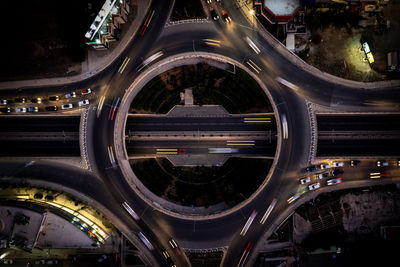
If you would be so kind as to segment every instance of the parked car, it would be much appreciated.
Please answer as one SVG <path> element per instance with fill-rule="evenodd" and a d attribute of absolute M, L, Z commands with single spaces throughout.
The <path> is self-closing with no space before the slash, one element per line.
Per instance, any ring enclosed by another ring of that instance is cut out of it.
<path fill-rule="evenodd" d="M 338 178 L 334 179 L 331 179 L 327 181 L 327 185 L 333 185 L 338 184 L 342 182 L 342 178 Z"/>
<path fill-rule="evenodd" d="M 305 184 L 310 182 L 311 178 L 310 180 L 310 177 L 307 177 L 300 180 L 301 185 L 302 184 Z"/>
<path fill-rule="evenodd" d="M 49 99 L 51 101 L 58 101 L 60 99 L 58 95 L 54 96 L 50 96 Z"/>
<path fill-rule="evenodd" d="M 0 112 L 6 113 L 11 112 L 11 108 L 7 107 L 3 108 L 0 108 Z"/>
<path fill-rule="evenodd" d="M 42 99 L 39 97 L 38 98 L 34 98 L 30 100 L 32 101 L 30 102 L 40 104 L 42 103 Z"/>
<path fill-rule="evenodd" d="M 69 103 L 70 104 L 65 104 L 60 107 L 63 109 L 69 109 L 73 108 L 73 105 Z"/>
<path fill-rule="evenodd" d="M 350 166 L 356 166 L 361 164 L 361 161 L 357 160 L 351 160 L 350 162 Z"/>
<path fill-rule="evenodd" d="M 306 169 L 306 172 L 316 172 L 317 170 L 316 166 L 314 165 L 310 166 L 309 165 Z"/>
<path fill-rule="evenodd" d="M 342 162 L 333 162 L 332 165 L 334 167 L 343 167 L 344 165 L 344 163 Z"/>
<path fill-rule="evenodd" d="M 82 95 L 86 95 L 91 93 L 93 91 L 89 88 L 82 90 L 81 93 Z"/>
<path fill-rule="evenodd" d="M 38 112 L 39 111 L 38 107 L 34 106 L 36 107 L 30 107 L 28 108 L 28 112 Z"/>
<path fill-rule="evenodd" d="M 14 101 L 18 103 L 25 103 L 26 102 L 26 98 L 22 97 L 23 98 L 15 98 Z"/>
<path fill-rule="evenodd" d="M 309 191 L 310 190 L 314 190 L 320 188 L 320 183 L 315 183 L 308 186 Z"/>
<path fill-rule="evenodd" d="M 17 109 L 14 111 L 19 112 L 25 113 L 26 112 L 26 108 L 24 107 L 20 107 L 16 108 Z"/>
<path fill-rule="evenodd" d="M 320 179 L 327 178 L 329 176 L 329 172 L 324 172 L 319 174 L 318 175 L 319 180 Z"/>
<path fill-rule="evenodd" d="M 66 93 L 65 98 L 69 99 L 70 98 L 75 98 L 76 97 L 76 93 L 74 92 L 72 92 L 67 94 Z"/>
<path fill-rule="evenodd" d="M 79 103 L 78 102 L 79 106 L 83 106 L 89 104 L 89 100 L 85 100 L 81 101 Z"/>
<path fill-rule="evenodd" d="M 336 176 L 340 174 L 344 173 L 344 171 L 339 169 L 334 169 L 336 170 L 332 170 L 331 173 L 332 176 Z"/>
<path fill-rule="evenodd" d="M 324 163 L 320 165 L 320 167 L 321 169 L 325 169 L 330 168 L 330 164 Z"/>
<path fill-rule="evenodd" d="M 386 161 L 377 161 L 377 165 L 378 167 L 385 166 L 389 166 L 389 163 Z"/>
<path fill-rule="evenodd" d="M 58 109 L 58 107 L 56 106 L 47 106 L 45 109 L 49 111 L 57 111 Z"/>

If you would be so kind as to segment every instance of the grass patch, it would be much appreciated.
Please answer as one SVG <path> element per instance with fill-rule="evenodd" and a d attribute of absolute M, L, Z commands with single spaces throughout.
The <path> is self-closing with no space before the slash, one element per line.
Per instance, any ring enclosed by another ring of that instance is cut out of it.
<path fill-rule="evenodd" d="M 175 203 L 187 206 L 208 206 L 223 202 L 230 206 L 234 206 L 252 195 L 265 179 L 272 164 L 272 160 L 235 158 L 230 158 L 222 167 L 175 167 L 166 159 L 160 159 L 156 160 L 152 159 L 142 161 L 132 164 L 132 168 L 137 176 L 147 188 L 157 195 Z"/>
<path fill-rule="evenodd" d="M 138 94 L 131 103 L 130 113 L 138 113 L 142 112 L 151 113 L 164 114 L 168 112 L 173 106 L 181 103 L 180 92 L 187 88 L 192 88 L 195 104 L 200 105 L 205 105 L 210 104 L 221 105 L 230 113 L 234 114 L 243 113 L 266 112 L 273 112 L 271 105 L 268 98 L 262 89 L 255 80 L 242 69 L 236 69 L 236 75 L 220 69 L 215 68 L 206 64 L 193 65 L 178 67 L 170 70 L 152 79 Z"/>

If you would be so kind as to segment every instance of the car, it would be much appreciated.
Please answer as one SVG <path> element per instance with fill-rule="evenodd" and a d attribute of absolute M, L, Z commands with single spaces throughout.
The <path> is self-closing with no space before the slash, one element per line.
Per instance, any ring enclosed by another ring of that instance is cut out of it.
<path fill-rule="evenodd" d="M 350 162 L 350 166 L 357 166 L 361 164 L 361 161 L 357 160 L 351 160 Z"/>
<path fill-rule="evenodd" d="M 377 179 L 381 178 L 381 173 L 379 172 L 374 172 L 370 173 L 370 178 L 373 179 Z"/>
<path fill-rule="evenodd" d="M 320 168 L 323 169 L 330 168 L 330 164 L 324 163 L 322 164 L 320 164 Z"/>
<path fill-rule="evenodd" d="M 89 88 L 82 90 L 81 93 L 82 95 L 86 95 L 91 93 L 93 91 Z"/>
<path fill-rule="evenodd" d="M 398 160 L 397 165 L 399 168 L 400 166 L 400 160 Z"/>
<path fill-rule="evenodd" d="M 89 100 L 83 100 L 78 103 L 79 106 L 83 106 L 89 104 Z"/>
<path fill-rule="evenodd" d="M 342 178 L 335 178 L 337 179 L 333 179 L 327 180 L 327 185 L 333 185 L 338 184 L 342 182 Z"/>
<path fill-rule="evenodd" d="M 212 0 L 206 0 L 207 4 L 212 4 Z"/>
<path fill-rule="evenodd" d="M 66 93 L 65 98 L 69 99 L 70 98 L 75 98 L 76 97 L 76 93 L 74 92 L 72 92 L 67 94 Z"/>
<path fill-rule="evenodd" d="M 315 183 L 308 186 L 309 191 L 310 190 L 314 190 L 320 188 L 320 183 Z"/>
<path fill-rule="evenodd" d="M 378 167 L 385 166 L 389 166 L 389 163 L 386 161 L 377 161 L 377 165 Z"/>
<path fill-rule="evenodd" d="M 34 106 L 36 107 L 30 107 L 28 108 L 28 112 L 38 112 L 39 111 L 38 107 Z"/>
<path fill-rule="evenodd" d="M 41 104 L 42 100 L 39 96 L 38 98 L 35 98 L 31 99 L 31 102 L 34 103 Z"/>
<path fill-rule="evenodd" d="M 11 108 L 7 107 L 3 108 L 0 108 L 0 112 L 2 112 L 6 113 L 11 112 Z"/>
<path fill-rule="evenodd" d="M 47 106 L 45 109 L 48 111 L 57 111 L 58 109 L 58 107 L 56 106 Z"/>
<path fill-rule="evenodd" d="M 332 165 L 334 167 L 343 167 L 344 165 L 344 163 L 342 162 L 333 162 Z"/>
<path fill-rule="evenodd" d="M 314 165 L 310 166 L 309 165 L 306 169 L 306 172 L 316 172 L 317 170 L 316 166 Z"/>
<path fill-rule="evenodd" d="M 54 96 L 50 96 L 49 99 L 51 101 L 58 101 L 60 99 L 58 95 Z"/>
<path fill-rule="evenodd" d="M 69 109 L 73 108 L 73 105 L 69 103 L 70 104 L 65 104 L 60 107 L 63 109 Z"/>
<path fill-rule="evenodd" d="M 318 178 L 321 179 L 325 178 L 329 176 L 329 172 L 324 172 L 319 174 L 318 173 Z"/>
<path fill-rule="evenodd" d="M 300 194 L 295 194 L 297 195 L 294 195 L 287 200 L 288 204 L 289 204 L 296 200 L 300 197 Z"/>
<path fill-rule="evenodd" d="M 336 176 L 340 174 L 344 173 L 344 171 L 339 169 L 334 169 L 336 170 L 332 170 L 330 174 L 333 176 Z"/>
<path fill-rule="evenodd" d="M 177 249 L 178 253 L 181 254 L 180 248 L 179 247 L 174 239 L 170 239 L 169 242 L 169 243 L 173 249 Z"/>
<path fill-rule="evenodd" d="M 301 185 L 302 184 L 305 184 L 310 182 L 311 181 L 310 177 L 307 177 L 300 180 Z"/>
<path fill-rule="evenodd" d="M 14 101 L 18 103 L 25 103 L 26 102 L 26 98 L 22 97 L 23 98 L 15 98 Z"/>
<path fill-rule="evenodd" d="M 18 112 L 24 112 L 22 113 L 26 112 L 26 108 L 24 107 L 18 107 L 18 109 L 17 107 L 15 111 Z"/>
<path fill-rule="evenodd" d="M 227 23 L 231 23 L 231 20 L 226 10 L 222 10 L 221 13 L 222 16 Z"/>
<path fill-rule="evenodd" d="M 153 246 L 142 232 L 139 232 L 138 235 L 141 240 L 149 250 L 153 251 L 154 250 L 154 246 Z"/>
<path fill-rule="evenodd" d="M 210 12 L 213 19 L 214 21 L 215 19 L 215 21 L 219 19 L 219 17 L 217 13 L 214 8 L 210 8 Z"/>
<path fill-rule="evenodd" d="M 6 105 L 7 104 L 7 100 L 0 100 L 0 105 Z"/>

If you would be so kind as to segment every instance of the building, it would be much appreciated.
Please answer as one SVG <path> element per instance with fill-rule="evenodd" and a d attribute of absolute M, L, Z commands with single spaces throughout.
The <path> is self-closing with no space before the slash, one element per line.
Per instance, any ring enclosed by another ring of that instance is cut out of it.
<path fill-rule="evenodd" d="M 119 40 L 120 35 L 121 25 L 128 21 L 128 15 L 130 12 L 130 0 L 106 0 L 101 9 L 90 26 L 88 30 L 85 35 L 85 37 L 87 40 L 86 44 L 97 50 L 103 50 L 109 48 L 109 43 L 113 41 Z"/>

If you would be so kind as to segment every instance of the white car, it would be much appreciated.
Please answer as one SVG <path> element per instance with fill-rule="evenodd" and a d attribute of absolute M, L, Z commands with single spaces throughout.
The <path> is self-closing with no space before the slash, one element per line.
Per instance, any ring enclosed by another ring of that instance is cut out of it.
<path fill-rule="evenodd" d="M 26 108 L 24 107 L 19 107 L 21 108 L 16 108 L 16 112 L 26 112 Z"/>
<path fill-rule="evenodd" d="M 344 163 L 342 162 L 334 162 L 332 163 L 333 167 L 343 167 L 344 165 Z"/>
<path fill-rule="evenodd" d="M 330 168 L 330 164 L 326 164 L 324 163 L 320 165 L 320 168 L 323 169 Z"/>
<path fill-rule="evenodd" d="M 89 100 L 85 100 L 81 101 L 78 103 L 80 107 L 81 106 L 88 105 L 89 104 Z"/>
<path fill-rule="evenodd" d="M 338 184 L 342 182 L 342 178 L 338 178 L 336 179 L 332 179 L 327 181 L 327 185 L 333 185 Z"/>
<path fill-rule="evenodd" d="M 325 178 L 329 176 L 329 172 L 324 172 L 319 174 L 318 173 L 318 178 L 321 179 Z"/>
<path fill-rule="evenodd" d="M 306 177 L 306 178 L 300 180 L 301 185 L 302 184 L 305 184 L 310 182 L 310 177 Z"/>
<path fill-rule="evenodd" d="M 310 190 L 314 190 L 318 188 L 320 188 L 320 183 L 314 183 L 316 184 L 312 184 L 308 186 L 309 191 Z"/>
<path fill-rule="evenodd" d="M 73 105 L 71 104 L 65 104 L 60 107 L 63 109 L 69 109 L 73 108 Z"/>
<path fill-rule="evenodd" d="M 7 100 L 0 100 L 0 105 L 6 105 L 7 104 Z"/>
<path fill-rule="evenodd" d="M 67 98 L 75 98 L 76 97 L 76 93 L 74 92 L 72 92 L 67 94 L 66 93 L 65 98 L 69 99 Z"/>

